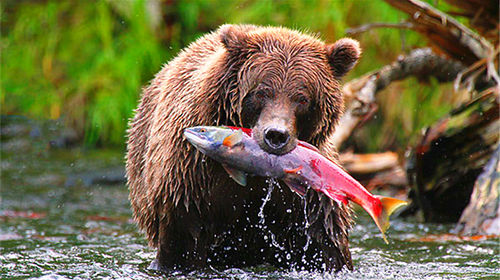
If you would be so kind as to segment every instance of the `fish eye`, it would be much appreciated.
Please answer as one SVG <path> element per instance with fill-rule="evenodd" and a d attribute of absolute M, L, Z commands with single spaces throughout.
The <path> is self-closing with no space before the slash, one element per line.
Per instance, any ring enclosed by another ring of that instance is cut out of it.
<path fill-rule="evenodd" d="M 207 130 L 205 128 L 201 128 L 200 131 L 202 133 L 206 132 Z"/>

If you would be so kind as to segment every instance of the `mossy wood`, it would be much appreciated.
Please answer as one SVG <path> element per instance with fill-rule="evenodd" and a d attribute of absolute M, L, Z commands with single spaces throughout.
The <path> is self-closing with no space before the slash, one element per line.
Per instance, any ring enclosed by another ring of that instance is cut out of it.
<path fill-rule="evenodd" d="M 420 208 L 426 222 L 457 222 L 462 212 L 469 202 L 474 184 L 486 163 L 491 157 L 498 141 L 498 132 L 500 128 L 499 117 L 499 99 L 497 91 L 491 90 L 457 109 L 427 129 L 419 142 L 416 146 L 407 164 L 409 178 L 413 188 L 412 196 L 414 200 L 413 206 Z"/>

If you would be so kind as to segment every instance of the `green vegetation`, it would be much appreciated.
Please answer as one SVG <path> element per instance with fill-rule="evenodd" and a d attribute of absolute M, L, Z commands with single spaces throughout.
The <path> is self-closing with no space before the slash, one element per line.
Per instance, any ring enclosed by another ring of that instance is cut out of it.
<path fill-rule="evenodd" d="M 181 49 L 200 36 L 224 23 L 250 23 L 264 25 L 280 25 L 319 34 L 328 43 L 344 36 L 346 28 L 373 22 L 399 22 L 407 17 L 382 1 L 363 1 L 359 0 L 341 1 L 320 0 L 300 1 L 210 0 L 176 1 L 161 7 L 146 1 L 67 1 L 8 1 L 1 6 L 2 33 L 1 38 L 1 114 L 20 114 L 35 118 L 62 118 L 78 131 L 89 145 L 124 145 L 127 121 L 133 114 L 141 90 L 161 67 Z M 356 145 L 361 151 L 372 151 L 396 146 L 404 148 L 424 127 L 446 113 L 452 106 L 450 86 L 444 88 L 433 81 L 424 86 L 414 79 L 393 85 L 380 94 L 380 110 L 376 118 L 357 134 Z M 375 29 L 357 36 L 364 48 L 364 55 L 359 65 L 345 80 L 349 80 L 388 63 L 413 48 L 425 45 L 425 41 L 411 30 Z"/>
<path fill-rule="evenodd" d="M 100 140 L 110 144 L 123 142 L 127 118 L 131 116 L 141 86 L 160 69 L 166 53 L 158 39 L 149 27 L 143 3 L 138 2 L 131 6 L 127 16 L 125 12 L 121 14 L 108 3 L 103 1 L 92 4 L 82 1 L 47 2 L 49 3 L 24 3 L 11 8 L 14 15 L 8 15 L 16 21 L 4 23 L 9 29 L 2 34 L 2 88 L 2 114 L 24 114 L 37 118 L 56 118 L 63 117 L 79 131 L 85 131 L 85 140 L 92 144 Z"/>

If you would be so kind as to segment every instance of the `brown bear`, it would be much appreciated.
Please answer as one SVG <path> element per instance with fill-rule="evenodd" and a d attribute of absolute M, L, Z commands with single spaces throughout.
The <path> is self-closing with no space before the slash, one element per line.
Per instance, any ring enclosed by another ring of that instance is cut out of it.
<path fill-rule="evenodd" d="M 159 270 L 203 268 L 209 265 L 220 267 L 240 267 L 266 263 L 275 266 L 302 269 L 338 270 L 345 266 L 352 269 L 352 263 L 348 245 L 348 234 L 351 224 L 350 209 L 333 202 L 323 195 L 309 191 L 303 199 L 286 187 L 271 187 L 274 183 L 258 177 L 250 178 L 246 187 L 239 186 L 226 174 L 221 165 L 207 158 L 191 146 L 183 137 L 183 128 L 199 125 L 229 125 L 253 128 L 253 135 L 263 149 L 270 153 L 284 154 L 295 148 L 298 139 L 314 144 L 327 156 L 334 157 L 335 151 L 325 140 L 333 131 L 343 109 L 343 102 L 339 79 L 355 65 L 360 55 L 359 43 L 351 39 L 342 39 L 333 44 L 326 44 L 315 37 L 281 27 L 261 27 L 250 25 L 225 25 L 190 45 L 164 67 L 144 91 L 134 118 L 130 123 L 127 159 L 127 174 L 131 204 L 136 222 L 146 234 L 150 245 L 157 248 L 157 255 L 150 268 Z M 270 195 L 270 199 L 264 206 L 263 199 Z"/>

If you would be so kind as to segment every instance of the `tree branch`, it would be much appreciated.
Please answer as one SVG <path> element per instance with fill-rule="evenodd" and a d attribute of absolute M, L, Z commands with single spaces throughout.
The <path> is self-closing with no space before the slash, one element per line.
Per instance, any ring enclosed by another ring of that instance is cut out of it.
<path fill-rule="evenodd" d="M 466 68 L 461 63 L 447 59 L 441 56 L 434 54 L 429 48 L 424 49 L 417 49 L 413 51 L 406 57 L 401 56 L 393 63 L 357 79 L 348 82 L 343 88 L 345 96 L 346 110 L 340 121 L 336 131 L 331 135 L 327 141 L 328 145 L 332 145 L 337 148 L 350 136 L 352 132 L 363 120 L 368 115 L 375 104 L 375 97 L 377 92 L 384 89 L 392 82 L 405 79 L 410 76 L 414 76 L 420 79 L 426 79 L 430 77 L 435 77 L 438 81 L 443 82 L 453 81 L 459 72 Z"/>
<path fill-rule="evenodd" d="M 363 25 L 356 27 L 346 29 L 345 34 L 351 36 L 359 34 L 375 28 L 389 28 L 410 29 L 414 29 L 414 25 L 412 23 L 408 22 L 402 22 L 400 23 L 372 23 Z"/>
<path fill-rule="evenodd" d="M 461 10 L 462 11 L 454 11 L 455 14 L 469 18 L 469 22 L 470 26 L 495 45 L 497 45 L 499 41 L 498 23 L 499 21 L 499 5 L 498 1 L 490 0 L 444 0 L 447 2 Z M 447 13 L 453 15 L 452 11 Z"/>
<path fill-rule="evenodd" d="M 446 14 L 419 0 L 384 0 L 394 7 L 410 15 L 410 21 L 414 23 L 416 31 L 425 35 L 433 46 L 441 50 L 453 58 L 461 61 L 467 65 L 470 65 L 483 58 L 492 59 L 494 52 L 494 48 L 488 41 Z"/>

